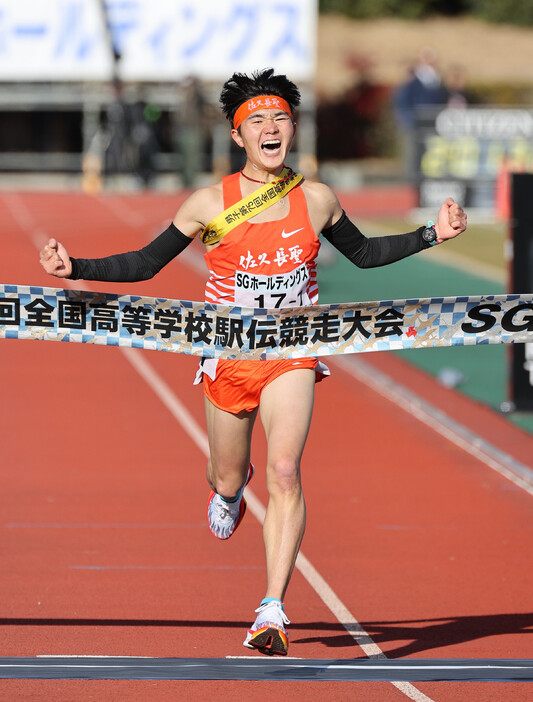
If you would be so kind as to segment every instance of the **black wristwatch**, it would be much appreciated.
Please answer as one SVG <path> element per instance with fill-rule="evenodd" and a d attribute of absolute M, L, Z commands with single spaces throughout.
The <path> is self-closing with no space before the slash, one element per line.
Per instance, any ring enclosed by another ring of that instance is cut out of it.
<path fill-rule="evenodd" d="M 430 220 L 427 224 L 427 226 L 423 229 L 422 233 L 422 237 L 424 241 L 433 246 L 438 244 L 436 231 L 434 222 Z"/>

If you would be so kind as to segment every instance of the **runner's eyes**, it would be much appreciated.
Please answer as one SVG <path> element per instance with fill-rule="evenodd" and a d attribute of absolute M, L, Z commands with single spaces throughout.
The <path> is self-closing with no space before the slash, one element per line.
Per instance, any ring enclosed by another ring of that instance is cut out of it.
<path fill-rule="evenodd" d="M 251 124 L 257 125 L 258 124 L 262 124 L 266 121 L 268 121 L 264 118 L 255 118 L 250 120 L 249 120 Z M 274 117 L 274 121 L 277 122 L 285 122 L 289 120 L 289 117 L 286 115 L 279 115 L 281 116 Z"/>

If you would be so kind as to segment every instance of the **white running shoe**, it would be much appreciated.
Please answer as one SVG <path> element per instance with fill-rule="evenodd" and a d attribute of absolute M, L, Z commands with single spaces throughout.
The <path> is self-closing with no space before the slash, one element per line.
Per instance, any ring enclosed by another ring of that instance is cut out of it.
<path fill-rule="evenodd" d="M 288 635 L 285 625 L 289 625 L 290 622 L 285 613 L 282 605 L 279 601 L 275 600 L 261 605 L 256 611 L 258 615 L 252 627 L 248 631 L 243 646 L 257 650 L 261 653 L 268 655 L 287 655 L 288 649 Z"/>
<path fill-rule="evenodd" d="M 207 512 L 208 525 L 213 535 L 222 540 L 228 539 L 234 532 L 242 520 L 246 511 L 246 500 L 242 497 L 244 489 L 254 474 L 254 465 L 250 463 L 247 480 L 239 492 L 238 497 L 234 502 L 228 502 L 215 492 L 211 491 L 208 501 Z"/>

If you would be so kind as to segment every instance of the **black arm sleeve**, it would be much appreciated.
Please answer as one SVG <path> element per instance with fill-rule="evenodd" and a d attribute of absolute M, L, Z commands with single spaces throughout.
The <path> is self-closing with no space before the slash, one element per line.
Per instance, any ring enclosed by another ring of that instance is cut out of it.
<path fill-rule="evenodd" d="M 397 235 L 368 238 L 351 222 L 344 211 L 341 218 L 332 226 L 322 232 L 325 238 L 345 256 L 357 266 L 361 268 L 369 268 L 382 266 L 395 262 L 431 246 L 422 237 L 423 227 L 408 233 Z"/>
<path fill-rule="evenodd" d="M 149 244 L 140 250 L 113 255 L 98 259 L 89 259 L 71 258 L 72 268 L 70 279 L 96 280 L 114 282 L 132 282 L 150 279 L 190 244 L 192 239 L 183 234 L 172 222 L 167 229 Z"/>

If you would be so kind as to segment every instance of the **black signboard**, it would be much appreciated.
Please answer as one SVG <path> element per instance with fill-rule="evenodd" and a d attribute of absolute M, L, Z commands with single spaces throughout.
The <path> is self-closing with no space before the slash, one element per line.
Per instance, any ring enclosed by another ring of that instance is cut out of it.
<path fill-rule="evenodd" d="M 510 269 L 510 292 L 526 293 L 533 290 L 533 173 L 516 173 L 511 175 L 511 233 L 513 254 Z M 523 411 L 533 411 L 533 342 L 513 345 L 510 352 L 512 356 L 511 371 L 511 402 L 515 409 Z"/>

